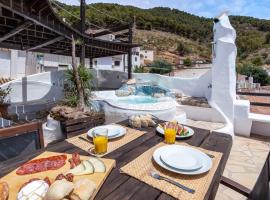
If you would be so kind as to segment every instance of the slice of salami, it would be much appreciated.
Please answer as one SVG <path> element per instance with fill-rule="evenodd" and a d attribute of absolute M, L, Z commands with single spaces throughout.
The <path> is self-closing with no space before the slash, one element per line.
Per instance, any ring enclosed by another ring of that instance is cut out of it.
<path fill-rule="evenodd" d="M 61 155 L 57 156 L 53 156 L 46 158 L 42 158 L 33 160 L 26 163 L 21 166 L 16 172 L 16 174 L 21 175 L 32 174 L 45 171 L 52 170 L 56 170 L 60 168 L 65 165 L 67 157 L 66 155 Z"/>

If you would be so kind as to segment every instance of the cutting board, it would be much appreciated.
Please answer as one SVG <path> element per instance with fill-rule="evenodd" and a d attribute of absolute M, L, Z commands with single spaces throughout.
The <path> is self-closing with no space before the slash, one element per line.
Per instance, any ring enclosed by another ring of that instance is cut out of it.
<path fill-rule="evenodd" d="M 57 170 L 53 170 L 27 175 L 17 175 L 16 172 L 17 169 L 8 174 L 2 178 L 1 177 L 0 182 L 4 181 L 8 183 L 10 190 L 9 196 L 9 200 L 15 200 L 17 199 L 17 195 L 21 186 L 25 183 L 29 181 L 30 179 L 35 178 L 44 179 L 45 177 L 49 177 L 50 181 L 52 182 L 54 181 L 56 176 L 59 174 L 67 172 L 70 168 L 70 164 L 69 164 L 68 160 L 73 155 L 69 154 L 64 154 L 68 156 L 67 157 L 66 164 L 61 168 Z M 93 195 L 91 199 L 94 199 L 95 196 L 110 173 L 111 171 L 115 166 L 115 160 L 110 159 L 106 159 L 100 158 L 104 163 L 106 166 L 106 172 L 104 173 L 96 173 L 89 175 L 78 176 L 74 176 L 74 181 L 81 178 L 87 178 L 91 180 L 96 183 L 97 189 L 95 193 Z M 65 153 L 58 153 L 45 151 L 45 152 L 34 158 L 34 159 L 50 157 L 51 156 L 62 155 Z M 80 156 L 81 160 L 85 160 L 89 159 L 89 156 Z"/>

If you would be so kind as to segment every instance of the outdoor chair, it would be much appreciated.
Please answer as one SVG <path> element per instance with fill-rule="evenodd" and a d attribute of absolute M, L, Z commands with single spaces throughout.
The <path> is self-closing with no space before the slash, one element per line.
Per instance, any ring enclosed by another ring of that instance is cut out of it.
<path fill-rule="evenodd" d="M 38 149 L 40 149 L 44 147 L 43 133 L 42 128 L 42 124 L 39 122 L 32 122 L 30 123 L 22 124 L 0 129 L 0 162 L 2 162 L 17 156 L 26 155 L 31 153 Z"/>

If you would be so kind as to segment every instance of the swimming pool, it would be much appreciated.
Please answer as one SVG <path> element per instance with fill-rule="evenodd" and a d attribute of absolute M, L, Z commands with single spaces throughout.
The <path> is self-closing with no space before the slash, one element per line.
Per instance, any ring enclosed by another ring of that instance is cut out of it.
<path fill-rule="evenodd" d="M 121 104 L 123 103 L 126 104 L 148 104 L 157 103 L 158 101 L 158 99 L 150 96 L 137 96 L 131 95 L 133 96 L 125 97 L 119 97 L 116 101 Z"/>
<path fill-rule="evenodd" d="M 144 95 L 131 95 L 123 97 L 116 96 L 114 91 L 95 91 L 95 99 L 99 104 L 104 112 L 105 112 L 105 116 L 106 124 L 118 122 L 126 119 L 130 116 L 136 114 L 136 115 L 141 114 L 151 114 L 163 120 L 169 121 L 173 119 L 175 115 L 176 111 L 176 103 L 174 99 L 170 97 L 166 96 L 160 97 L 161 98 L 156 98 L 152 96 Z"/>

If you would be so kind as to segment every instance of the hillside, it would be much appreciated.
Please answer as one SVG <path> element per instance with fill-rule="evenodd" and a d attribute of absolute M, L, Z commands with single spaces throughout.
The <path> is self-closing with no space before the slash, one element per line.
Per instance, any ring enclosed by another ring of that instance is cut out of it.
<path fill-rule="evenodd" d="M 135 15 L 137 28 L 138 30 L 135 35 L 135 41 L 143 45 L 144 48 L 156 48 L 157 52 L 166 51 L 177 55 L 181 54 L 185 54 L 185 56 L 210 58 L 212 35 L 213 20 L 208 18 L 200 17 L 175 9 L 165 8 L 160 7 L 149 9 L 141 9 L 136 7 L 113 4 L 98 3 L 96 4 L 87 5 L 86 13 L 87 21 L 103 27 L 114 27 L 133 20 Z M 238 58 L 238 62 L 244 62 L 253 61 L 253 59 L 261 59 L 262 63 L 270 63 L 270 20 L 263 20 L 250 17 L 236 16 L 231 16 L 230 18 L 232 25 L 236 28 L 237 34 Z M 60 16 L 66 19 L 67 22 L 75 26 L 79 23 L 77 18 L 71 16 L 62 10 L 59 11 Z M 61 4 L 65 9 L 77 16 L 79 16 L 79 7 Z M 180 50 L 178 50 L 176 45 L 180 46 Z"/>
<path fill-rule="evenodd" d="M 156 55 L 155 55 L 157 59 L 162 59 L 166 60 L 171 63 L 175 64 L 179 64 L 180 53 L 179 52 L 179 44 L 183 44 L 187 50 L 181 54 L 185 57 L 189 57 L 195 59 L 209 60 L 211 53 L 211 47 L 193 40 L 171 33 L 155 30 L 142 30 L 136 29 L 134 36 L 134 42 L 141 44 L 143 49 L 150 49 L 155 51 Z"/>

